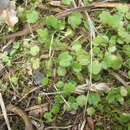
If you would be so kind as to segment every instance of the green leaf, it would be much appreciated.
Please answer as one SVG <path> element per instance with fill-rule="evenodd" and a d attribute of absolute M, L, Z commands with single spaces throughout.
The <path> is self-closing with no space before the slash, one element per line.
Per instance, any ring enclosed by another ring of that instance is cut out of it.
<path fill-rule="evenodd" d="M 96 61 L 93 61 L 92 66 L 92 73 L 95 75 L 99 74 L 102 68 L 101 62 L 100 64 L 98 60 L 94 60 Z"/>
<path fill-rule="evenodd" d="M 121 22 L 122 18 L 118 15 L 113 15 L 115 16 L 111 16 L 110 20 L 108 21 L 108 25 L 114 28 L 119 28 L 117 27 L 122 26 L 122 20 Z"/>
<path fill-rule="evenodd" d="M 127 31 L 124 29 L 126 28 L 120 27 L 118 29 L 118 34 L 121 38 L 125 38 L 129 37 L 129 35 Z"/>
<path fill-rule="evenodd" d="M 63 18 L 59 20 L 58 21 L 58 29 L 60 30 L 64 30 L 65 28 L 65 19 Z"/>
<path fill-rule="evenodd" d="M 130 19 L 130 13 L 129 11 L 126 15 L 126 17 L 129 21 Z M 128 25 L 130 25 L 129 23 Z"/>
<path fill-rule="evenodd" d="M 75 63 L 71 63 L 73 64 L 71 65 L 73 69 L 74 72 L 80 72 L 82 69 L 81 64 L 80 64 L 76 62 L 73 62 Z"/>
<path fill-rule="evenodd" d="M 39 29 L 38 28 L 37 32 L 39 36 L 44 37 L 48 36 L 48 31 L 47 30 Z"/>
<path fill-rule="evenodd" d="M 72 13 L 68 18 L 68 23 L 74 28 L 75 28 L 79 25 L 81 24 L 82 20 L 82 15 L 78 12 L 74 12 L 76 13 Z"/>
<path fill-rule="evenodd" d="M 127 13 L 129 9 L 130 8 L 126 5 L 120 4 L 117 6 L 116 5 L 116 9 L 120 12 L 123 13 Z"/>
<path fill-rule="evenodd" d="M 2 61 L 6 63 L 6 65 L 11 66 L 11 60 L 9 56 L 4 56 L 2 59 Z"/>
<path fill-rule="evenodd" d="M 66 72 L 67 72 L 65 68 L 61 67 L 58 67 L 58 68 L 57 72 L 59 76 L 65 76 Z"/>
<path fill-rule="evenodd" d="M 14 49 L 19 49 L 20 47 L 21 42 L 20 44 L 20 42 L 16 42 L 13 46 Z"/>
<path fill-rule="evenodd" d="M 79 95 L 81 96 L 78 96 L 76 100 L 80 107 L 81 106 L 82 108 L 82 106 L 86 105 L 88 100 L 87 96 L 83 95 Z"/>
<path fill-rule="evenodd" d="M 120 94 L 120 88 L 112 88 L 109 92 L 106 98 L 109 104 L 110 103 L 117 101 L 121 101 L 122 100 L 122 96 Z"/>
<path fill-rule="evenodd" d="M 109 42 L 111 46 L 112 45 L 115 45 L 117 40 L 117 36 L 113 35 L 112 35 Z"/>
<path fill-rule="evenodd" d="M 113 95 L 108 95 L 107 97 L 108 103 L 111 103 L 115 101 L 116 99 L 117 98 Z"/>
<path fill-rule="evenodd" d="M 30 52 L 32 56 L 36 56 L 39 52 L 40 50 L 39 46 L 35 45 L 34 45 L 30 48 Z"/>
<path fill-rule="evenodd" d="M 36 59 L 32 59 L 32 68 L 35 70 L 39 68 L 40 66 L 40 59 L 38 58 Z"/>
<path fill-rule="evenodd" d="M 112 46 L 108 48 L 109 52 L 111 52 L 111 53 L 116 51 L 117 50 L 116 46 Z"/>
<path fill-rule="evenodd" d="M 106 46 L 108 42 L 108 40 L 109 40 L 107 36 L 102 35 L 98 35 L 93 41 L 94 45 L 97 46 Z"/>
<path fill-rule="evenodd" d="M 52 122 L 52 113 L 50 112 L 45 112 L 44 115 L 44 117 L 48 122 Z"/>
<path fill-rule="evenodd" d="M 69 96 L 68 102 L 73 103 L 77 102 L 76 101 L 76 98 L 73 96 Z"/>
<path fill-rule="evenodd" d="M 63 109 L 64 107 L 64 111 L 70 111 L 71 109 L 70 103 L 68 104 L 64 104 Z"/>
<path fill-rule="evenodd" d="M 65 89 L 63 89 L 65 93 L 70 94 L 68 93 L 73 93 L 75 91 L 75 87 L 76 87 L 74 83 L 70 82 L 66 83 L 65 82 L 64 88 Z"/>
<path fill-rule="evenodd" d="M 50 80 L 46 77 L 42 79 L 42 84 L 44 85 L 48 85 L 49 81 Z"/>
<path fill-rule="evenodd" d="M 78 103 L 71 103 L 70 106 L 72 110 L 77 110 L 79 107 Z"/>
<path fill-rule="evenodd" d="M 51 15 L 52 16 L 48 16 L 46 19 L 46 23 L 47 25 L 52 27 L 56 29 L 57 27 L 58 29 L 58 21 L 55 16 Z"/>
<path fill-rule="evenodd" d="M 128 130 L 130 130 L 130 122 L 128 125 Z"/>
<path fill-rule="evenodd" d="M 127 24 L 127 31 L 129 31 L 130 33 L 130 24 Z"/>
<path fill-rule="evenodd" d="M 106 24 L 110 26 L 110 27 L 117 28 L 121 26 L 122 26 L 122 17 L 121 16 L 116 14 L 117 15 L 112 15 L 108 12 L 104 11 L 98 16 L 100 17 L 100 21 L 104 24 Z"/>
<path fill-rule="evenodd" d="M 97 105 L 101 100 L 100 95 L 97 93 L 90 93 L 88 99 L 89 104 Z"/>
<path fill-rule="evenodd" d="M 84 26 L 88 31 L 90 27 L 89 24 L 88 20 L 82 21 L 84 22 Z"/>
<path fill-rule="evenodd" d="M 78 55 L 77 60 L 78 62 L 79 60 L 80 65 L 88 65 L 90 61 L 89 56 L 85 55 Z"/>
<path fill-rule="evenodd" d="M 124 39 L 120 37 L 117 39 L 117 43 L 120 44 L 124 44 Z"/>
<path fill-rule="evenodd" d="M 62 3 L 68 5 L 70 5 L 73 0 L 62 0 Z"/>
<path fill-rule="evenodd" d="M 72 45 L 72 49 L 76 51 L 77 50 L 81 48 L 82 47 L 80 43 L 76 41 L 77 42 L 73 42 Z"/>
<path fill-rule="evenodd" d="M 96 110 L 92 107 L 88 107 L 90 108 L 87 108 L 87 114 L 91 116 L 94 115 Z"/>
<path fill-rule="evenodd" d="M 93 53 L 97 54 L 101 53 L 101 52 L 100 48 L 96 47 L 93 48 Z"/>
<path fill-rule="evenodd" d="M 60 112 L 60 105 L 58 104 L 53 104 L 52 107 L 51 112 L 54 114 L 56 114 Z"/>
<path fill-rule="evenodd" d="M 108 12 L 104 11 L 99 15 L 100 21 L 104 24 L 108 24 L 108 22 L 111 18 L 111 14 Z"/>
<path fill-rule="evenodd" d="M 121 96 L 126 97 L 128 93 L 126 88 L 122 87 L 121 86 L 120 91 Z"/>
<path fill-rule="evenodd" d="M 104 59 L 105 64 L 109 67 L 113 68 L 114 69 L 119 69 L 122 65 L 122 58 L 113 54 L 107 54 Z"/>
<path fill-rule="evenodd" d="M 66 67 L 70 66 L 73 58 L 72 57 L 68 52 L 64 52 L 60 54 L 58 58 L 60 66 L 65 67 Z"/>
<path fill-rule="evenodd" d="M 130 56 L 130 45 L 124 45 L 123 47 L 123 51 L 129 58 Z"/>
<path fill-rule="evenodd" d="M 62 95 L 56 95 L 55 98 L 55 102 L 58 103 L 63 103 L 64 102 L 61 96 Z"/>
<path fill-rule="evenodd" d="M 34 11 L 28 11 L 26 15 L 27 22 L 30 23 L 36 23 L 38 21 L 39 17 L 39 13 L 37 11 L 33 10 Z"/>
<path fill-rule="evenodd" d="M 119 120 L 123 123 L 126 123 L 130 121 L 130 114 L 128 113 L 121 113 L 120 116 Z"/>
<path fill-rule="evenodd" d="M 16 86 L 18 82 L 18 77 L 14 76 L 11 78 L 11 82 L 15 84 Z"/>
<path fill-rule="evenodd" d="M 121 102 L 119 103 L 123 105 L 124 103 L 124 99 L 120 94 L 117 98 L 116 96 L 116 100 L 119 102 Z"/>
<path fill-rule="evenodd" d="M 58 81 L 56 84 L 57 89 L 58 88 L 62 88 L 64 86 L 64 82 L 62 81 Z"/>

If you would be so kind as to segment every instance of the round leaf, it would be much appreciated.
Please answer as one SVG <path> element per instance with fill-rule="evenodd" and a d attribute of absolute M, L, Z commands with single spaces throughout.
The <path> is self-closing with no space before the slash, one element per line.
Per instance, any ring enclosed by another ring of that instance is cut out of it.
<path fill-rule="evenodd" d="M 78 96 L 76 100 L 80 107 L 81 105 L 81 107 L 87 104 L 87 98 L 88 100 L 87 96 L 83 95 L 79 95 L 81 96 Z"/>
<path fill-rule="evenodd" d="M 121 96 L 126 97 L 128 93 L 126 88 L 122 87 L 121 86 L 120 91 Z"/>
<path fill-rule="evenodd" d="M 91 116 L 95 113 L 95 109 L 93 107 L 89 107 L 88 109 L 87 107 L 87 114 Z"/>
<path fill-rule="evenodd" d="M 113 54 L 107 54 L 104 59 L 105 64 L 109 67 L 113 68 L 114 69 L 119 69 L 121 67 L 122 63 L 122 58 Z"/>
<path fill-rule="evenodd" d="M 64 52 L 60 54 L 59 57 L 58 56 L 60 66 L 65 67 L 67 67 L 71 65 L 71 62 L 73 58 L 72 57 L 68 52 Z"/>
<path fill-rule="evenodd" d="M 30 52 L 32 55 L 33 56 L 35 56 L 39 53 L 40 49 L 37 45 L 35 45 L 31 47 Z"/>
<path fill-rule="evenodd" d="M 101 99 L 99 94 L 97 93 L 90 93 L 89 96 L 88 100 L 89 104 L 97 105 L 100 101 Z"/>
<path fill-rule="evenodd" d="M 101 70 L 102 67 L 101 62 L 100 64 L 98 60 L 94 60 L 96 61 L 93 61 L 92 66 L 92 73 L 95 75 L 99 74 Z"/>
<path fill-rule="evenodd" d="M 65 84 L 64 87 L 64 92 L 67 93 L 71 93 L 75 91 L 75 84 L 71 82 L 69 82 Z"/>
<path fill-rule="evenodd" d="M 81 21 L 82 15 L 78 12 L 74 12 L 76 13 L 72 13 L 68 18 L 68 22 L 71 26 L 75 28 L 76 27 L 81 24 L 82 20 Z"/>
<path fill-rule="evenodd" d="M 27 12 L 26 16 L 28 24 L 29 23 L 36 23 L 38 21 L 39 17 L 39 13 L 38 12 L 34 10 L 35 11 L 31 11 Z"/>

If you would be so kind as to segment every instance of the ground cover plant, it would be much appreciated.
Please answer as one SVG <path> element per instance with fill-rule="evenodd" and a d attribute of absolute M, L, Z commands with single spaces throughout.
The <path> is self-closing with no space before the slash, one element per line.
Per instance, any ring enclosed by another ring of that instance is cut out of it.
<path fill-rule="evenodd" d="M 19 20 L 15 26 L 11 27 L 6 25 L 0 24 L 0 49 L 0 88 L 1 92 L 8 116 L 10 127 L 14 130 L 32 129 L 43 130 L 55 129 L 80 130 L 130 130 L 130 58 L 130 7 L 129 3 L 113 2 L 101 2 L 89 0 L 63 0 L 59 1 L 47 0 L 37 0 L 23 1 L 17 0 L 16 8 L 17 16 Z M 1 113 L 0 122 L 0 129 L 6 129 L 7 122 L 5 123 L 3 115 Z"/>

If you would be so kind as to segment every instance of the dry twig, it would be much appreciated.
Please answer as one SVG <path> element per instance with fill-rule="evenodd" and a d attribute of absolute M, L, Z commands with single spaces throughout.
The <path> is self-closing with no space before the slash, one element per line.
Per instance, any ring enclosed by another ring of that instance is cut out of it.
<path fill-rule="evenodd" d="M 39 22 L 33 25 L 29 28 L 29 26 L 25 26 L 24 29 L 22 31 L 19 31 L 12 34 L 4 35 L 4 36 L 0 36 L 0 39 L 10 39 L 10 38 L 15 38 L 15 37 L 25 36 L 42 27 L 42 22 Z M 31 28 L 31 31 L 30 31 L 30 28 Z M 31 31 L 32 31 L 32 32 Z"/>
<path fill-rule="evenodd" d="M 0 94 L 0 103 L 3 114 L 5 121 L 7 125 L 8 130 L 12 130 L 11 129 L 7 115 L 6 110 L 2 96 L 1 92 Z"/>

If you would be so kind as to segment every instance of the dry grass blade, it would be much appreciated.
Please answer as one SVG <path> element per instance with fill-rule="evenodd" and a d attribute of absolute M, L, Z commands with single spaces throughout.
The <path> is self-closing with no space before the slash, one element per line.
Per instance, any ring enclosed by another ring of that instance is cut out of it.
<path fill-rule="evenodd" d="M 90 84 L 86 84 L 78 85 L 76 88 L 75 93 L 81 94 L 87 92 L 88 90 L 93 92 L 97 92 L 101 93 L 102 92 L 106 92 L 110 90 L 110 86 L 113 84 L 109 83 L 102 82 L 100 83 L 95 83 L 91 85 L 91 86 L 90 88 Z"/>
<path fill-rule="evenodd" d="M 8 130 L 12 130 L 11 129 L 7 115 L 6 110 L 2 96 L 1 92 L 0 95 L 0 103 L 1 107 L 4 117 L 5 121 L 7 125 Z"/>
<path fill-rule="evenodd" d="M 3 63 L 1 61 L 0 64 L 0 78 L 2 76 L 5 70 L 5 67 Z"/>
<path fill-rule="evenodd" d="M 128 85 L 126 81 L 120 77 L 120 75 L 115 72 L 114 72 L 110 70 L 108 72 L 116 78 L 120 83 L 126 87 L 128 87 Z"/>
<path fill-rule="evenodd" d="M 129 7 L 130 7 L 130 4 L 126 3 L 114 2 L 95 2 L 91 4 L 91 6 L 96 7 L 101 7 L 108 8 L 112 8 L 117 6 L 121 4 L 125 5 Z"/>
<path fill-rule="evenodd" d="M 68 125 L 70 126 L 63 127 L 53 126 L 45 128 L 45 130 L 49 130 L 62 129 L 68 129 L 74 126 L 72 125 Z"/>

